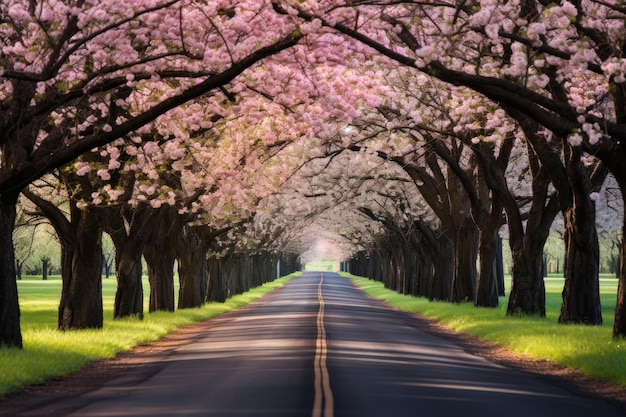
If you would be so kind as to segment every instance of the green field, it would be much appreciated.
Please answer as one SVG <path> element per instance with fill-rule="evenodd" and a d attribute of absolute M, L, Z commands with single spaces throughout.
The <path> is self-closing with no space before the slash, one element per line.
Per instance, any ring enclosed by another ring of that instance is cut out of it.
<path fill-rule="evenodd" d="M 562 278 L 551 277 L 546 279 L 546 301 L 547 315 L 545 319 L 534 317 L 506 317 L 506 297 L 501 298 L 499 307 L 494 309 L 476 308 L 471 303 L 455 304 L 440 302 L 430 302 L 426 299 L 402 295 L 384 288 L 381 283 L 362 278 L 349 275 L 356 284 L 373 296 L 386 300 L 389 304 L 406 311 L 418 313 L 437 320 L 448 327 L 506 347 L 513 351 L 537 360 L 548 360 L 566 367 L 575 368 L 592 377 L 626 386 L 626 340 L 612 340 L 612 330 L 616 301 L 617 279 L 605 275 L 600 279 L 603 322 L 603 326 L 561 325 L 557 323 L 561 304 Z"/>
<path fill-rule="evenodd" d="M 246 293 L 234 296 L 225 303 L 210 303 L 200 308 L 178 310 L 174 313 L 162 312 L 145 314 L 143 321 L 136 318 L 113 320 L 113 306 L 116 283 L 115 278 L 103 279 L 104 328 L 99 330 L 57 331 L 57 312 L 61 288 L 61 278 L 53 276 L 45 282 L 39 277 L 26 277 L 18 282 L 21 313 L 21 321 L 24 349 L 0 349 L 0 396 L 25 385 L 36 383 L 77 370 L 98 359 L 115 357 L 118 352 L 129 350 L 135 346 L 159 339 L 179 327 L 213 317 L 249 303 L 284 284 L 294 274 L 256 288 Z M 147 297 L 149 285 L 144 279 L 144 291 Z M 148 306 L 147 298 L 144 305 Z"/>

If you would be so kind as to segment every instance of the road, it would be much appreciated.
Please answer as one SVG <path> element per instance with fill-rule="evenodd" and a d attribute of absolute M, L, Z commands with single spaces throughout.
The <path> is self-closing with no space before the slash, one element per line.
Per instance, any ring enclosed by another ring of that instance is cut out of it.
<path fill-rule="evenodd" d="M 445 339 L 426 333 L 411 325 L 412 319 L 409 315 L 387 308 L 364 295 L 346 279 L 336 274 L 307 272 L 258 302 L 216 322 L 205 335 L 179 348 L 151 367 L 157 371 L 123 374 L 100 389 L 83 395 L 76 403 L 81 406 L 68 415 L 84 417 L 182 416 L 321 417 L 401 417 L 406 416 L 445 417 L 534 416 L 603 417 L 624 416 L 620 411 L 601 401 L 577 397 L 534 376 L 515 371 L 469 354 Z"/>

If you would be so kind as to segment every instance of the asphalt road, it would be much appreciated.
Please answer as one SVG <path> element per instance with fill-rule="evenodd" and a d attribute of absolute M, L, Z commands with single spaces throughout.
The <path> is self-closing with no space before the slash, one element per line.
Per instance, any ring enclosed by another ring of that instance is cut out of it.
<path fill-rule="evenodd" d="M 100 389 L 72 400 L 80 406 L 70 416 L 179 416 L 366 417 L 533 416 L 601 417 L 624 416 L 620 411 L 601 401 L 578 397 L 537 377 L 509 369 L 468 354 L 445 339 L 424 332 L 413 326 L 411 316 L 387 308 L 365 296 L 346 279 L 332 273 L 305 273 L 262 300 L 217 322 L 206 335 L 176 349 L 140 377 L 129 374 L 121 375 Z"/>

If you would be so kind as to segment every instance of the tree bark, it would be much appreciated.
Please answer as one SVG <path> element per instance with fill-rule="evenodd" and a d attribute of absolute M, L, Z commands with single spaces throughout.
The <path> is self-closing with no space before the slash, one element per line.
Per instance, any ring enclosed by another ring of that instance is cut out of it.
<path fill-rule="evenodd" d="M 471 220 L 467 219 L 456 231 L 455 236 L 455 250 L 454 263 L 455 267 L 454 280 L 452 286 L 452 301 L 457 303 L 464 302 L 473 302 L 475 298 L 477 271 L 476 265 L 477 257 L 477 248 L 478 232 L 474 223 Z"/>
<path fill-rule="evenodd" d="M 178 309 L 199 307 L 204 303 L 207 297 L 207 281 L 208 277 L 207 264 L 207 254 L 211 240 L 209 233 L 202 233 L 201 227 L 185 226 L 179 237 L 178 244 L 178 254 L 179 288 Z"/>
<path fill-rule="evenodd" d="M 175 311 L 174 282 L 174 265 L 176 257 L 174 253 L 169 245 L 153 242 L 144 246 L 143 253 L 148 266 L 148 278 L 150 286 L 149 312 L 162 311 Z"/>
<path fill-rule="evenodd" d="M 615 317 L 613 329 L 613 338 L 626 338 L 626 257 L 626 244 L 622 243 L 620 247 L 619 277 L 616 306 Z M 622 198 L 625 208 L 626 206 L 626 189 L 622 188 Z M 626 222 L 625 220 L 622 230 L 622 236 L 626 236 Z"/>
<path fill-rule="evenodd" d="M 454 266 L 452 261 L 454 258 L 454 249 L 453 242 L 447 234 L 441 233 L 436 238 L 438 243 L 436 247 L 437 253 L 434 259 L 434 270 L 430 296 L 429 300 L 445 301 L 449 302 L 452 301 L 452 285 L 454 278 Z"/>
<path fill-rule="evenodd" d="M 499 306 L 498 281 L 498 276 L 496 258 L 497 250 L 496 245 L 498 241 L 498 228 L 494 230 L 481 230 L 479 234 L 479 269 L 478 278 L 476 286 L 476 293 L 475 306 L 480 307 L 486 307 L 493 308 Z"/>
<path fill-rule="evenodd" d="M 476 286 L 476 293 L 475 306 L 493 308 L 499 306 L 497 256 L 497 246 L 499 242 L 499 232 L 502 221 L 502 205 L 496 193 L 490 193 L 485 189 L 481 196 L 490 204 L 484 204 L 487 209 L 481 214 L 477 222 L 479 231 L 478 234 L 479 268 Z M 486 186 L 483 179 L 478 187 Z"/>
<path fill-rule="evenodd" d="M 65 233 L 59 234 L 62 254 L 61 260 L 62 280 L 62 290 L 59 308 L 58 325 L 59 330 L 95 328 L 103 328 L 102 281 L 102 227 L 97 209 L 91 208 L 79 209 L 72 207 L 72 234 Z"/>
<path fill-rule="evenodd" d="M 102 289 L 102 239 L 103 228 L 99 209 L 90 205 L 80 210 L 75 203 L 85 196 L 78 193 L 70 197 L 69 204 L 69 218 L 53 203 L 42 198 L 29 190 L 25 189 L 23 194 L 36 204 L 46 218 L 50 221 L 56 232 L 61 245 L 61 263 L 62 289 L 58 312 L 58 326 L 59 330 L 94 328 L 102 328 L 103 324 Z"/>
<path fill-rule="evenodd" d="M 581 161 L 582 151 L 565 143 L 565 154 L 568 176 L 571 180 L 569 198 L 561 200 L 565 224 L 564 229 L 565 258 L 564 269 L 565 284 L 562 295 L 563 301 L 559 318 L 559 323 L 578 323 L 592 325 L 602 325 L 602 319 L 599 289 L 599 246 L 595 222 L 595 203 L 591 200 L 590 195 L 593 190 L 589 174 Z"/>
<path fill-rule="evenodd" d="M 119 245 L 121 250 L 117 250 L 115 259 L 116 265 L 117 287 L 115 296 L 114 313 L 114 318 L 121 318 L 133 316 L 143 318 L 144 311 L 144 296 L 142 278 L 142 246 L 138 245 L 133 240 L 123 245 Z"/>
<path fill-rule="evenodd" d="M 207 261 L 208 281 L 207 280 L 206 301 L 209 302 L 225 302 L 228 296 L 227 284 L 226 279 L 221 262 L 220 261 L 222 260 L 215 257 L 209 257 Z"/>
<path fill-rule="evenodd" d="M 0 347 L 11 347 L 22 348 L 23 346 L 20 322 L 20 312 L 16 279 L 14 247 L 12 238 L 15 225 L 17 199 L 0 197 Z"/>
<path fill-rule="evenodd" d="M 44 281 L 48 279 L 48 275 L 49 263 L 50 259 L 48 258 L 43 258 L 41 259 L 42 263 L 42 280 L 44 280 Z"/>
<path fill-rule="evenodd" d="M 546 314 L 545 299 L 545 285 L 542 272 L 542 255 L 545 242 L 540 239 L 529 239 L 527 235 L 510 239 L 512 258 L 512 286 L 510 291 L 509 302 L 507 308 L 507 315 L 516 315 L 520 314 L 537 315 L 544 318 Z"/>
<path fill-rule="evenodd" d="M 151 230 L 153 226 L 150 222 L 154 213 L 152 209 L 142 205 L 133 207 L 126 205 L 105 208 L 105 230 L 110 236 L 115 248 L 115 257 L 117 288 L 115 296 L 114 313 L 114 318 L 121 318 L 133 316 L 143 318 L 144 312 L 144 295 L 142 279 L 142 253 L 148 235 L 146 229 Z"/>
<path fill-rule="evenodd" d="M 183 226 L 183 220 L 174 207 L 164 206 L 156 210 L 156 215 L 151 221 L 152 231 L 143 250 L 144 257 L 148 266 L 148 277 L 150 285 L 149 311 L 175 311 L 174 280 L 174 264 L 176 260 L 176 249 L 179 235 Z"/>
<path fill-rule="evenodd" d="M 575 220 L 571 219 L 572 213 L 567 212 L 564 217 L 571 217 L 566 223 L 564 235 L 564 240 L 566 251 L 566 258 L 564 267 L 565 283 L 562 295 L 563 301 L 558 322 L 568 324 L 572 323 L 594 325 L 602 325 L 602 319 L 599 290 L 599 246 L 594 222 L 589 221 L 587 225 L 581 225 L 587 230 L 580 230 Z"/>

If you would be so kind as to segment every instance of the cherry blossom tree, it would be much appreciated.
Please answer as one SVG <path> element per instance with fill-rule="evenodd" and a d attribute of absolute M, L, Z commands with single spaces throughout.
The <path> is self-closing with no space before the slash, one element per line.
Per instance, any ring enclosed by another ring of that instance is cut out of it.
<path fill-rule="evenodd" d="M 566 221 L 584 219 L 584 224 L 569 223 L 568 251 L 579 253 L 567 261 L 577 263 L 566 267 L 567 284 L 564 307 L 572 306 L 574 310 L 561 312 L 563 322 L 599 323 L 596 292 L 582 289 L 598 287 L 584 278 L 598 274 L 587 267 L 595 264 L 593 213 L 589 195 L 593 190 L 580 164 L 580 157 L 586 152 L 601 159 L 616 177 L 624 198 L 624 145 L 625 85 L 623 49 L 624 41 L 624 9 L 616 2 L 597 2 L 593 0 L 544 4 L 539 2 L 501 3 L 490 1 L 469 3 L 362 2 L 337 7 L 334 2 L 310 4 L 275 2 L 275 7 L 287 14 L 343 34 L 402 64 L 454 85 L 464 85 L 482 94 L 502 106 L 515 119 L 527 118 L 551 131 L 556 141 L 562 141 L 568 167 L 564 176 L 559 176 L 563 169 L 551 163 L 552 153 L 540 150 L 537 155 L 550 171 L 553 183 L 562 180 L 571 182 L 575 202 L 569 205 L 573 216 L 566 215 Z M 625 275 L 622 270 L 613 337 L 626 336 Z M 569 302 L 578 296 L 589 299 L 584 304 L 590 309 Z M 575 245 L 575 241 L 584 242 L 589 251 Z"/>
<path fill-rule="evenodd" d="M 108 1 L 59 2 L 55 0 L 31 2 L 14 0 L 3 2 L 0 8 L 0 30 L 2 34 L 1 79 L 2 90 L 0 202 L 1 256 L 0 292 L 2 303 L 0 310 L 0 345 L 21 347 L 17 293 L 14 278 L 14 258 L 11 238 L 15 215 L 15 205 L 20 191 L 36 178 L 68 163 L 78 156 L 96 147 L 104 145 L 132 132 L 177 106 L 225 85 L 257 62 L 296 44 L 304 36 L 263 2 L 236 2 L 154 1 L 135 3 Z"/>

